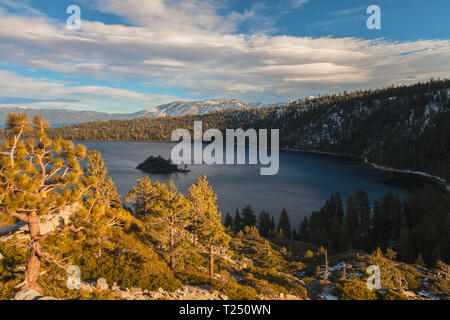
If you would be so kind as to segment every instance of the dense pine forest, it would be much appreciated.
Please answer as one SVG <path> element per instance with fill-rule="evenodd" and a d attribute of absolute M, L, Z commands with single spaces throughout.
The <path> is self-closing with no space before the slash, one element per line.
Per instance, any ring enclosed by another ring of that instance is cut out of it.
<path fill-rule="evenodd" d="M 429 82 L 406 86 L 383 88 L 385 89 L 347 92 L 337 95 L 327 95 L 315 98 L 292 101 L 285 106 L 239 110 L 230 110 L 199 116 L 170 117 L 155 119 L 114 120 L 103 122 L 94 122 L 51 129 L 48 134 L 53 137 L 60 136 L 66 139 L 77 140 L 170 141 L 171 133 L 178 128 L 192 129 L 194 120 L 203 120 L 203 129 L 216 128 L 222 130 L 229 128 L 280 128 L 281 147 L 309 151 L 329 152 L 367 158 L 369 162 L 404 170 L 423 171 L 450 181 L 450 80 L 430 80 Z"/>
<path fill-rule="evenodd" d="M 236 212 L 233 217 L 228 212 L 225 217 L 225 226 L 237 234 L 247 226 L 252 227 L 257 227 L 261 235 L 269 239 L 276 239 L 295 240 L 325 247 L 331 253 L 342 253 L 352 249 L 359 249 L 370 253 L 378 247 L 384 250 L 390 249 L 396 251 L 400 260 L 425 266 L 434 266 L 438 260 L 450 262 L 450 195 L 434 187 L 429 185 L 421 190 L 414 191 L 404 202 L 396 195 L 390 192 L 373 204 L 369 203 L 368 197 L 364 190 L 359 190 L 347 199 L 345 206 L 338 192 L 329 199 L 320 210 L 305 218 L 299 226 L 291 226 L 288 213 L 283 208 L 278 223 L 264 210 L 257 216 L 250 206 Z"/>

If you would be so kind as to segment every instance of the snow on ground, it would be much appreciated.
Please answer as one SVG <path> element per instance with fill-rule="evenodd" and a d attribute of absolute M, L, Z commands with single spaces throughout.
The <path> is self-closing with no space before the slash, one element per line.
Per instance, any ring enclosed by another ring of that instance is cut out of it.
<path fill-rule="evenodd" d="M 418 295 L 419 296 L 421 297 L 430 299 L 435 300 L 440 300 L 440 298 L 433 295 L 428 292 L 422 291 L 420 291 Z"/>
<path fill-rule="evenodd" d="M 338 297 L 335 296 L 330 294 L 323 294 L 324 300 L 339 300 Z"/>
<path fill-rule="evenodd" d="M 338 271 L 344 268 L 347 264 L 343 261 L 333 266 L 329 267 L 329 271 L 334 272 L 334 271 Z"/>

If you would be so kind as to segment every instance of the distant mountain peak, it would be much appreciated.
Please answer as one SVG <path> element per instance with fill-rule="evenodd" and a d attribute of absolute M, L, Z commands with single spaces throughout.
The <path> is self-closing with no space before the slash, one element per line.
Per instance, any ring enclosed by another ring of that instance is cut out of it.
<path fill-rule="evenodd" d="M 27 112 L 30 118 L 36 114 L 40 114 L 51 123 L 57 123 L 61 124 L 68 123 L 80 123 L 101 120 L 105 121 L 114 119 L 121 120 L 139 118 L 154 118 L 170 116 L 197 115 L 202 115 L 207 113 L 230 109 L 241 109 L 262 107 L 267 105 L 259 103 L 250 103 L 244 102 L 238 99 L 223 99 L 211 99 L 195 101 L 176 101 L 145 109 L 135 113 L 124 114 L 116 113 L 117 114 L 92 111 L 81 111 L 61 109 L 35 109 L 23 107 L 0 107 L 0 122 L 4 124 L 8 113 L 23 112 Z"/>

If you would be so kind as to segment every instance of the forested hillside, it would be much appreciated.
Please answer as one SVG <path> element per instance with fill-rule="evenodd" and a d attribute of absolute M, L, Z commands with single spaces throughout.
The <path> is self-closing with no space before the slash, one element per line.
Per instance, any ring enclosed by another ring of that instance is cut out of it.
<path fill-rule="evenodd" d="M 331 152 L 346 155 L 367 157 L 369 162 L 405 170 L 422 171 L 450 180 L 450 80 L 432 80 L 426 83 L 421 83 L 409 86 L 393 87 L 377 90 L 359 91 L 337 95 L 328 95 L 312 99 L 294 101 L 285 106 L 258 109 L 230 110 L 199 116 L 170 117 L 155 119 L 144 118 L 119 121 L 95 122 L 52 129 L 49 135 L 75 140 L 124 140 L 169 141 L 173 130 L 180 128 L 192 129 L 194 120 L 203 120 L 203 129 L 214 128 L 224 130 L 228 128 L 280 128 L 281 146 L 307 151 Z"/>
<path fill-rule="evenodd" d="M 124 205 L 98 151 L 88 149 L 71 141 L 47 137 L 47 124 L 37 115 L 31 123 L 25 114 L 11 114 L 7 122 L 11 138 L 0 144 L 0 220 L 11 226 L 0 231 L 0 299 L 76 299 L 263 299 L 450 299 L 450 268 L 446 261 L 434 260 L 448 258 L 448 234 L 444 232 L 448 225 L 448 199 L 431 191 L 411 196 L 399 209 L 399 200 L 388 196 L 375 205 L 373 215 L 369 212 L 367 196 L 360 190 L 348 203 L 345 218 L 341 199 L 336 195 L 297 232 L 291 232 L 288 214 L 284 209 L 276 226 L 268 213 L 261 213 L 257 219 L 250 207 L 244 208 L 242 216 L 237 212 L 234 219 L 227 215 L 225 226 L 221 224 L 221 215 L 216 204 L 217 196 L 205 176 L 200 176 L 183 195 L 172 182 L 168 184 L 152 181 L 147 176 L 139 180 L 124 199 L 133 204 L 134 212 Z M 368 289 L 370 265 L 377 265 L 381 269 L 380 289 Z M 412 265 L 396 260 L 397 246 L 401 256 L 410 252 L 414 258 L 417 249 L 429 263 L 420 254 Z M 398 245 L 390 245 L 397 235 L 400 226 L 400 241 Z M 412 234 L 408 237 L 402 237 L 404 230 Z M 430 232 L 436 223 L 440 229 Z M 435 239 L 442 239 L 434 249 Z"/>

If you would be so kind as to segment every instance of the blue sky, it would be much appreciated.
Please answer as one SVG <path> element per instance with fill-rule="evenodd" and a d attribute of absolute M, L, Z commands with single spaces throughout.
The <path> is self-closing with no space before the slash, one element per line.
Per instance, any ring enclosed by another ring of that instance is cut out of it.
<path fill-rule="evenodd" d="M 450 76 L 450 18 L 450 2 L 446 0 L 423 1 L 417 0 L 342 1 L 326 0 L 283 0 L 279 1 L 159 0 L 38 0 L 20 1 L 0 0 L 0 81 L 4 84 L 0 90 L 0 106 L 24 106 L 36 108 L 65 108 L 111 112 L 131 112 L 177 100 L 192 100 L 230 98 L 256 102 L 282 102 L 307 96 L 406 83 Z M 81 29 L 77 31 L 66 28 L 67 6 L 76 4 L 81 8 Z M 381 30 L 369 30 L 366 26 L 368 5 L 378 5 L 381 9 Z"/>

